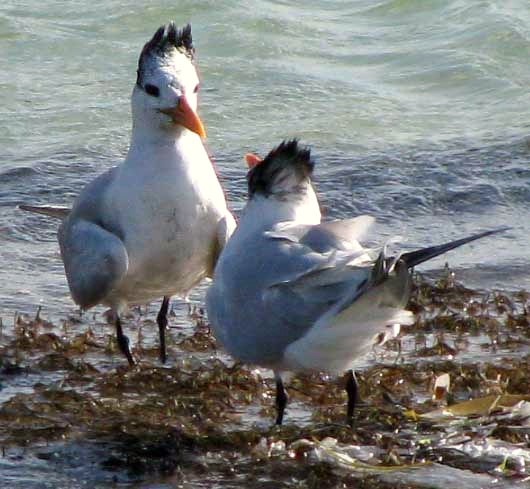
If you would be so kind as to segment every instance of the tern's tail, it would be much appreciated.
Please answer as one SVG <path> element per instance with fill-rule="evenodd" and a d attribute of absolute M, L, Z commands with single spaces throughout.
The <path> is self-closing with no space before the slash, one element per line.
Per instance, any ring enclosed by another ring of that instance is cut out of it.
<path fill-rule="evenodd" d="M 446 252 L 465 244 L 484 237 L 506 231 L 510 229 L 508 226 L 499 228 L 472 235 L 468 237 L 457 240 L 440 245 L 429 247 L 414 251 L 402 254 L 399 258 L 404 261 L 408 268 L 411 268 L 417 265 L 440 255 Z"/>
<path fill-rule="evenodd" d="M 65 207 L 43 206 L 39 206 L 25 205 L 23 204 L 18 206 L 22 210 L 39 214 L 45 215 L 51 217 L 60 219 L 64 219 L 69 213 L 72 209 Z"/>
<path fill-rule="evenodd" d="M 355 280 L 353 289 L 321 316 L 305 334 L 286 348 L 283 358 L 287 364 L 299 368 L 337 372 L 351 368 L 356 358 L 369 350 L 373 344 L 374 338 L 385 326 L 413 324 L 415 316 L 405 308 L 411 290 L 411 276 L 409 269 L 423 262 L 464 244 L 483 237 L 504 231 L 510 228 L 503 227 L 437 246 L 425 248 L 398 256 L 389 257 L 384 248 L 375 262 L 367 279 L 359 287 L 359 281 Z"/>

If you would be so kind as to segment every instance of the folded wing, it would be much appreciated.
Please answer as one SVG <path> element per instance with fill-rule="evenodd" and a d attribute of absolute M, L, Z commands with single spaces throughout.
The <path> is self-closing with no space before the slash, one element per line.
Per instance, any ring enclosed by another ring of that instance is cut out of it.
<path fill-rule="evenodd" d="M 128 256 L 125 247 L 119 238 L 96 223 L 80 218 L 65 220 L 59 228 L 59 243 L 69 286 L 74 301 L 83 308 L 88 308 L 103 301 L 106 296 L 115 288 L 126 274 L 128 267 Z"/>
<path fill-rule="evenodd" d="M 397 324 L 411 324 L 414 320 L 413 314 L 405 309 L 410 293 L 411 280 L 407 265 L 401 260 L 394 261 L 389 259 L 383 250 L 372 264 L 364 269 L 367 278 L 361 283 L 351 282 L 345 285 L 342 296 L 322 313 L 309 330 L 300 338 L 288 346 L 285 353 L 285 361 L 291 368 L 341 372 L 353 367 L 352 363 L 358 357 L 370 350 L 375 338 L 386 326 Z"/>
<path fill-rule="evenodd" d="M 321 318 L 363 290 L 371 276 L 376 254 L 371 250 L 363 248 L 355 238 L 361 234 L 352 232 L 350 237 L 343 231 L 351 224 L 350 229 L 371 224 L 372 220 L 347 220 L 345 227 L 333 222 L 314 226 L 288 226 L 284 224 L 267 233 L 270 245 L 277 260 L 281 250 L 286 256 L 284 269 L 280 269 L 262 292 L 262 308 L 282 326 L 280 336 L 285 344 L 295 342 L 304 336 Z M 293 266 L 289 267 L 289 263 L 303 264 L 302 268 Z"/>

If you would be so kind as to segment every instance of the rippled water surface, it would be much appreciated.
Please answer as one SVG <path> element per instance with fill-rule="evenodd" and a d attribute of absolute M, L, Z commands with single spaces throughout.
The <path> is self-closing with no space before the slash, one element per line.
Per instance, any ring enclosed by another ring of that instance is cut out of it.
<path fill-rule="evenodd" d="M 191 20 L 202 81 L 200 112 L 209 130 L 208 148 L 215 159 L 234 210 L 242 208 L 246 190 L 242 155 L 249 150 L 264 153 L 283 139 L 296 136 L 312 147 L 317 160 L 318 187 L 327 216 L 335 218 L 371 212 L 381 223 L 374 236 L 404 235 L 408 246 L 447 240 L 484 228 L 506 224 L 514 228 L 508 234 L 464 248 L 429 265 L 439 269 L 446 260 L 473 285 L 516 289 L 530 286 L 527 240 L 530 229 L 530 142 L 530 9 L 526 1 L 435 1 L 304 1 L 304 7 L 290 1 L 214 2 L 153 2 L 141 7 L 134 2 L 4 2 L 0 8 L 2 117 L 4 130 L 0 133 L 0 289 L 1 311 L 7 314 L 43 303 L 54 316 L 72 307 L 57 251 L 55 221 L 25 214 L 15 208 L 21 202 L 69 204 L 87 181 L 125 157 L 130 129 L 129 95 L 133 85 L 139 49 L 159 24 L 174 18 L 179 25 Z"/>
<path fill-rule="evenodd" d="M 0 7 L 0 92 L 2 100 L 0 142 L 0 317 L 6 322 L 18 311 L 34 312 L 40 303 L 47 316 L 57 320 L 76 311 L 68 292 L 56 241 L 57 221 L 24 213 L 16 208 L 21 203 L 69 205 L 81 189 L 93 177 L 119 162 L 126 154 L 130 130 L 129 96 L 133 87 L 139 50 L 159 25 L 173 19 L 181 25 L 191 20 L 201 78 L 200 113 L 208 131 L 207 146 L 215 161 L 233 209 L 238 213 L 247 197 L 243 154 L 252 151 L 263 154 L 285 138 L 297 137 L 310 146 L 317 161 L 316 178 L 326 217 L 338 218 L 370 213 L 379 219 L 373 238 L 377 242 L 395 234 L 406 238 L 405 247 L 442 242 L 488 228 L 507 224 L 513 228 L 503 235 L 475 243 L 432 262 L 424 269 L 435 275 L 447 261 L 466 285 L 487 289 L 530 289 L 530 62 L 530 6 L 527 0 L 433 0 L 283 1 L 255 0 L 244 2 L 211 0 L 136 2 L 124 0 L 48 2 L 6 0 Z M 175 302 L 176 321 L 186 324 L 185 305 Z M 204 285 L 191 294 L 195 302 L 202 299 Z"/>

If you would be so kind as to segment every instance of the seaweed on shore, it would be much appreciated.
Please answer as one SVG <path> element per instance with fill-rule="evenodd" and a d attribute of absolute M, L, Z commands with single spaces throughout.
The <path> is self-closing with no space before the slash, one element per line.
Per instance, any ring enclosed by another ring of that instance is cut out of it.
<path fill-rule="evenodd" d="M 417 316 L 416 324 L 403 329 L 402 337 L 375 354 L 375 361 L 358 373 L 362 401 L 353 431 L 344 423 L 345 399 L 342 379 L 330 379 L 324 375 L 295 375 L 289 388 L 290 402 L 284 428 L 273 427 L 273 380 L 254 368 L 230 362 L 218 352 L 203 315 L 195 312 L 190 319 L 198 323 L 194 333 L 181 337 L 171 348 L 175 360 L 168 366 L 158 366 L 155 348 L 140 344 L 135 352 L 140 359 L 139 365 L 130 370 L 114 350 L 111 329 L 97 336 L 92 329 L 80 333 L 64 324 L 59 328 L 42 319 L 40 312 L 33 318 L 19 314 L 9 335 L 4 324 L 0 349 L 0 385 L 12 385 L 9 396 L 0 390 L 0 441 L 5 457 L 18 447 L 42 451 L 42 447 L 56 443 L 84 443 L 98 448 L 98 466 L 104 473 L 119 474 L 128 482 L 153 477 L 171 477 L 190 482 L 211 478 L 231 484 L 244 477 L 246 487 L 265 488 L 281 482 L 286 487 L 336 487 L 353 483 L 362 488 L 410 488 L 422 486 L 379 476 L 378 467 L 401 467 L 433 461 L 486 474 L 498 474 L 498 463 L 488 460 L 477 464 L 472 458 L 447 449 L 449 438 L 461 435 L 467 444 L 487 436 L 497 442 L 530 449 L 530 425 L 516 418 L 468 417 L 459 423 L 425 418 L 422 414 L 472 398 L 504 394 L 525 395 L 530 392 L 530 294 L 523 292 L 512 294 L 468 290 L 449 276 L 433 284 L 418 278 L 410 306 Z M 333 462 L 333 458 L 317 459 L 318 449 L 325 440 L 335 440 L 338 454 L 351 447 L 371 447 L 373 473 L 358 471 Z M 434 381 L 444 373 L 451 379 L 451 387 L 441 400 L 432 396 Z M 503 473 L 507 477 L 523 477 L 525 467 L 509 461 Z M 471 347 L 487 353 L 486 360 L 472 360 Z"/>

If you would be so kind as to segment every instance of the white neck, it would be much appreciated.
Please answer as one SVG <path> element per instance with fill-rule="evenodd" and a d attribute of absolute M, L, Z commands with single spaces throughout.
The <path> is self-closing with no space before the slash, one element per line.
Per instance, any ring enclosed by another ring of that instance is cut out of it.
<path fill-rule="evenodd" d="M 200 143 L 200 137 L 181 126 L 170 123 L 166 126 L 161 125 L 160 121 L 147 116 L 141 117 L 135 116 L 133 120 L 131 139 L 130 145 L 131 149 L 139 149 L 143 147 L 155 145 L 158 146 L 174 146 L 176 141 L 183 136 L 194 134 Z"/>
<path fill-rule="evenodd" d="M 319 224 L 321 220 L 321 216 L 320 209 L 316 195 L 311 188 L 304 196 L 300 196 L 300 200 L 279 200 L 273 196 L 266 197 L 259 195 L 254 195 L 247 203 L 242 214 L 240 227 L 256 229 L 258 227 L 264 229 L 269 229 L 274 225 L 280 222 L 289 221 L 294 221 L 299 224 Z"/>
<path fill-rule="evenodd" d="M 129 153 L 136 152 L 140 153 L 145 151 L 147 147 L 151 152 L 153 147 L 160 149 L 177 147 L 180 143 L 184 143 L 190 145 L 203 147 L 200 137 L 196 134 L 181 126 L 175 126 L 166 129 L 159 126 L 155 127 L 145 124 L 133 124 Z"/>
<path fill-rule="evenodd" d="M 132 103 L 132 110 L 133 121 L 131 138 L 128 155 L 126 159 L 126 165 L 145 167 L 148 160 L 151 168 L 156 171 L 156 167 L 173 166 L 181 163 L 188 167 L 189 171 L 201 171 L 200 169 L 211 168 L 211 163 L 201 139 L 198 135 L 182 126 L 176 125 L 163 114 L 159 114 L 150 109 L 145 109 L 137 104 Z"/>

